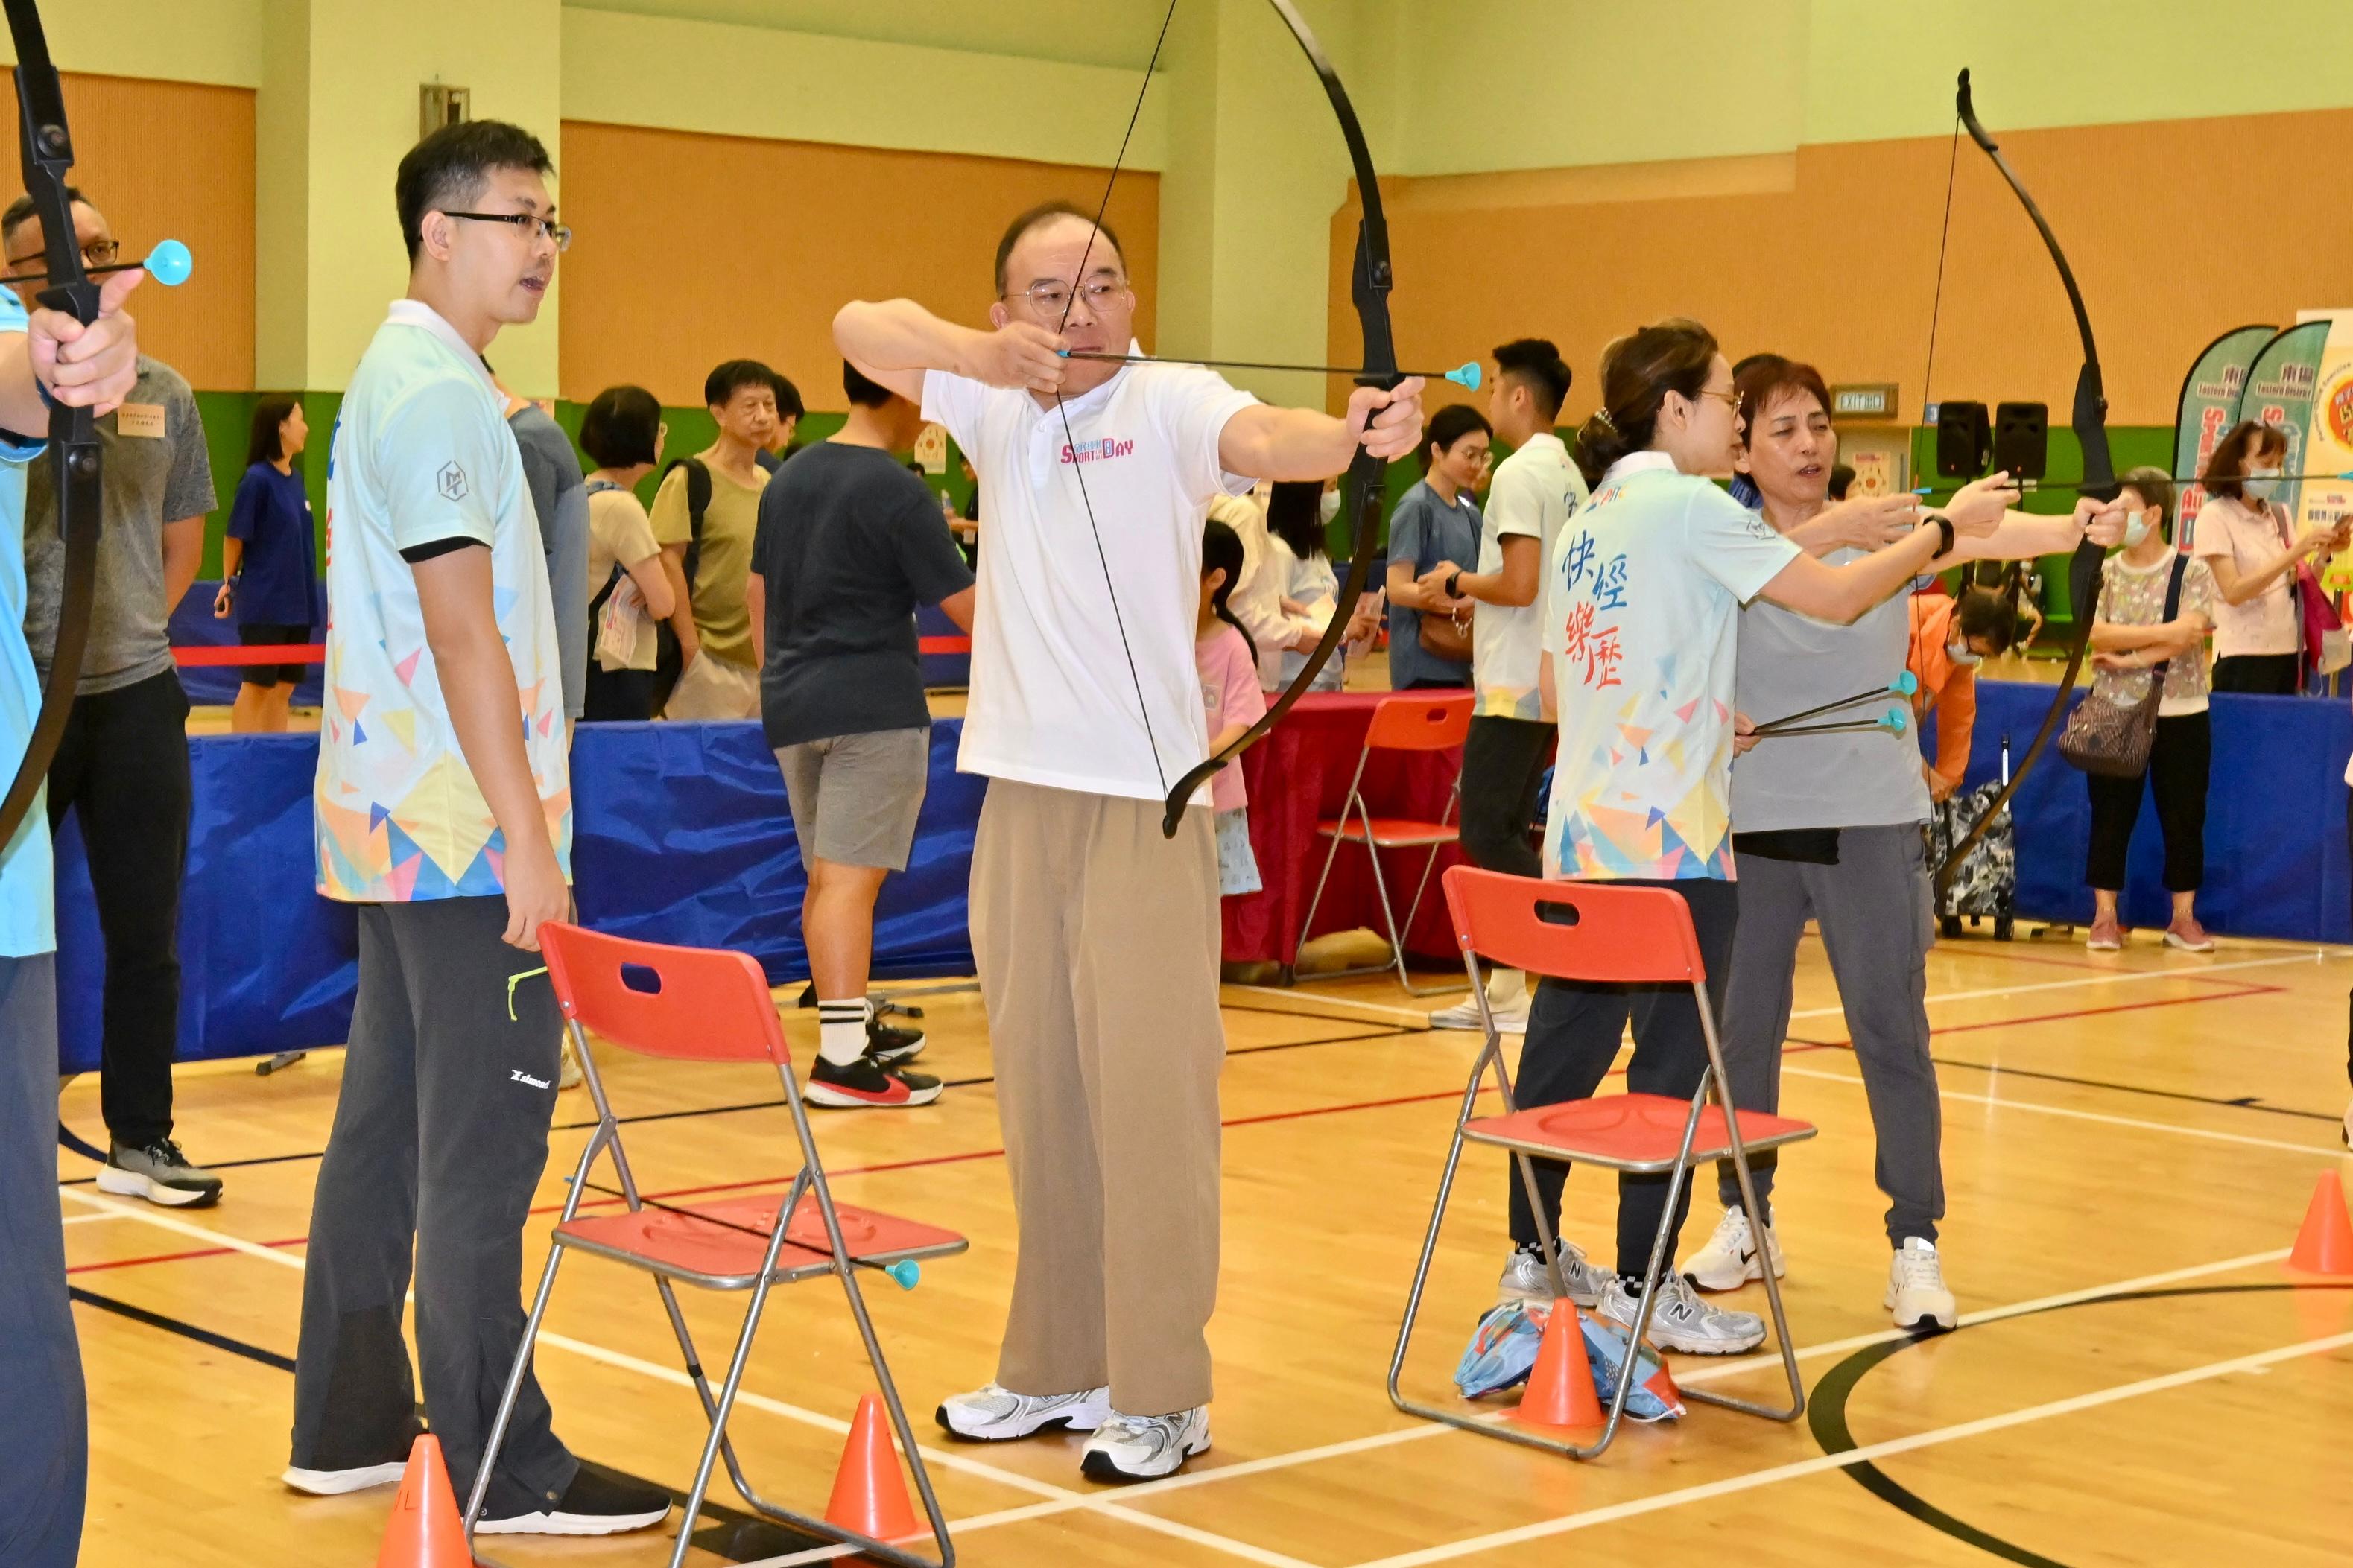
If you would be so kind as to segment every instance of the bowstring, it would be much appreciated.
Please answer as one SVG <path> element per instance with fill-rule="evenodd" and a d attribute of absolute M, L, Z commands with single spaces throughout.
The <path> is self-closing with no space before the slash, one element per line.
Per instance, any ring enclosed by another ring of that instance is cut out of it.
<path fill-rule="evenodd" d="M 1924 416 L 1927 411 L 1941 308 L 1941 291 L 1947 257 L 1950 226 L 1957 179 L 1958 146 L 1961 135 L 1961 123 L 1957 110 L 1951 137 L 1947 184 L 1941 223 L 1938 255 L 1932 301 L 1932 312 L 1924 369 L 1921 395 Z M 1916 599 L 1922 591 L 1920 576 L 1915 575 L 1909 594 Z M 1964 566 L 1964 583 L 1974 574 Z"/>
<path fill-rule="evenodd" d="M 1132 686 L 1162 795 L 1168 794 L 1168 784 L 1132 646 L 1125 634 L 1123 613 L 1109 567 L 1107 552 L 1084 479 L 1064 397 L 1059 386 L 1054 391 L 1056 410 L 1065 431 L 1066 446 L 1072 453 L 1071 472 L 1079 489 Z M 1098 237 L 1157 64 L 1171 26 L 1177 0 L 1169 1 L 1134 106 L 1108 177 L 1056 331 L 1060 336 L 1083 286 L 1093 244 Z"/>

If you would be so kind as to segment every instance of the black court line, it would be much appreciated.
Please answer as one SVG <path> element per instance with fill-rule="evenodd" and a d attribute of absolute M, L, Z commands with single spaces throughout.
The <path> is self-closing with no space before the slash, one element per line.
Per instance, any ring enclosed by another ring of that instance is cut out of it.
<path fill-rule="evenodd" d="M 834 1543 L 776 1525 L 760 1516 L 727 1507 L 706 1496 L 701 1516 L 709 1521 L 693 1534 L 692 1545 L 736 1563 L 748 1563 Z M 260 1346 L 79 1287 L 69 1288 L 74 1301 L 292 1375 L 295 1360 Z M 685 1492 L 588 1459 L 580 1460 L 584 1468 L 608 1478 L 668 1491 L 674 1507 L 684 1507 Z"/>
<path fill-rule="evenodd" d="M 2031 1568 L 2068 1568 L 2067 1564 L 1997 1536 L 1933 1505 L 1866 1459 L 1841 1468 L 1845 1473 L 1873 1495 L 1915 1521 L 1983 1552 Z M 1858 1448 L 1847 1419 L 1847 1405 L 1853 1390 L 1866 1373 L 1907 1348 L 1945 1334 L 1930 1334 L 1893 1340 L 1866 1347 L 1835 1365 L 1818 1381 L 1809 1396 L 1808 1419 L 1810 1431 L 1827 1455 L 1847 1454 Z M 2315 1281 L 2179 1287 L 2114 1293 L 2060 1303 L 1988 1321 L 1966 1321 L 1953 1332 L 2084 1306 L 2232 1294 L 2306 1289 L 2353 1290 L 2353 1284 Z"/>
<path fill-rule="evenodd" d="M 2012 1076 L 2218 1107 L 2253 1110 L 2275 1115 L 2335 1123 L 2341 1120 L 2340 1114 L 2268 1104 L 2256 1096 L 2229 1098 L 2164 1089 L 2142 1085 L 2000 1065 L 1981 1063 L 1931 1055 L 1930 1060 L 1937 1066 L 1961 1068 L 1995 1076 Z M 1851 1041 L 1818 1041 L 1788 1037 L 1788 1043 L 1852 1050 Z"/>
<path fill-rule="evenodd" d="M 1398 1026 L 1381 1026 L 1367 1022 L 1360 1026 L 1370 1032 L 1228 1049 L 1228 1058 L 1333 1045 L 1398 1038 L 1423 1034 L 1422 1030 Z M 778 1098 L 617 1117 L 616 1121 L 624 1126 L 785 1107 L 786 1100 Z M 315 1161 L 323 1157 L 323 1150 L 252 1157 L 213 1163 L 205 1168 L 216 1172 L 280 1163 Z M 103 1163 L 104 1156 L 59 1121 L 59 1142 L 66 1148 Z M 944 1081 L 943 1088 L 965 1088 L 994 1084 L 994 1074 Z M 552 1131 L 591 1131 L 599 1123 L 593 1119 L 551 1125 Z M 62 1180 L 59 1186 L 94 1184 L 93 1175 Z M 1321 1018 L 1324 1022 L 1342 1023 L 1345 1020 Z"/>

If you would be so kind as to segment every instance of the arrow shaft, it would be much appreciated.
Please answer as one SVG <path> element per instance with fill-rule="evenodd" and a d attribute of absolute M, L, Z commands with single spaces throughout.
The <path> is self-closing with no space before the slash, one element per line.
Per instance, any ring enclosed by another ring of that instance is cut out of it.
<path fill-rule="evenodd" d="M 1060 356 L 1073 360 L 1122 363 L 1162 363 L 1335 374 L 1354 376 L 1364 374 L 1362 368 L 1214 359 L 1188 359 L 1168 356 L 1130 355 L 1073 351 Z M 1433 380 L 1447 379 L 1449 372 L 1400 372 L 1400 374 Z"/>
<path fill-rule="evenodd" d="M 2106 488 L 2105 484 L 2096 484 L 2089 480 L 2062 481 L 2032 480 L 2017 481 L 2021 492 L 2080 490 Z M 2353 481 L 2353 471 L 2334 473 L 2313 473 L 2276 476 L 2279 483 L 2315 481 Z M 1925 496 L 1954 494 L 1972 481 L 1962 481 L 1954 484 L 1917 488 L 1910 493 Z M 2203 488 L 2205 480 L 2198 479 L 2173 481 L 2185 488 L 2193 484 Z"/>
<path fill-rule="evenodd" d="M 85 275 L 92 277 L 122 271 L 143 269 L 147 264 L 145 259 L 136 261 L 113 263 L 102 266 L 91 266 L 84 268 Z M 10 284 L 46 281 L 52 276 L 47 272 L 37 274 L 10 274 L 4 279 Z"/>

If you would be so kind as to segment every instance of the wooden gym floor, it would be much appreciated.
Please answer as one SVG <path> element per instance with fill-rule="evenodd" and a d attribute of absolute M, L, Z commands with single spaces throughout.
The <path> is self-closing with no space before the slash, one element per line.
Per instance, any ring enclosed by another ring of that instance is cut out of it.
<path fill-rule="evenodd" d="M 1947 1270 L 1968 1318 L 1956 1335 L 1912 1344 L 1888 1332 L 1870 1122 L 1819 945 L 1806 949 L 1784 1106 L 1823 1130 L 1785 1157 L 1779 1200 L 1789 1310 L 1811 1392 L 1810 1420 L 1788 1427 L 1701 1405 L 1678 1425 L 1632 1428 L 1588 1467 L 1401 1416 L 1381 1393 L 1397 1322 L 1473 1039 L 1420 1028 L 1380 978 L 1274 992 L 1229 986 L 1224 1259 L 1212 1450 L 1175 1481 L 1112 1491 L 1079 1478 L 1076 1437 L 977 1448 L 934 1440 L 933 1403 L 989 1377 L 1014 1257 L 986 1031 L 973 995 L 927 996 L 928 1068 L 955 1086 L 937 1106 L 908 1113 L 818 1113 L 839 1196 L 963 1229 L 972 1251 L 929 1266 L 913 1294 L 869 1275 L 867 1294 L 967 1563 L 1339 1568 L 1722 1559 L 1786 1563 L 2341 1563 L 2353 1539 L 2353 1289 L 2299 1283 L 2280 1267 L 2318 1174 L 2339 1167 L 2348 952 L 2238 941 L 2204 958 L 2168 952 L 2144 933 L 2120 955 L 2088 956 L 2075 941 L 1946 942 L 1931 960 L 1932 1012 L 1946 1100 Z M 103 1568 L 372 1562 L 392 1491 L 314 1500 L 282 1490 L 304 1230 L 340 1065 L 323 1052 L 266 1080 L 242 1062 L 181 1072 L 179 1136 L 229 1183 L 217 1210 L 178 1214 L 96 1194 L 86 1160 L 60 1156 L 61 1202 L 93 1411 L 86 1563 Z M 566 1263 L 538 1364 L 564 1436 L 583 1458 L 683 1490 L 703 1430 L 653 1293 L 642 1278 L 584 1257 Z M 870 1380 L 834 1283 L 782 1291 L 772 1306 L 733 1434 L 765 1489 L 821 1512 L 849 1416 Z M 642 1183 L 653 1194 L 772 1189 L 797 1163 L 774 1081 L 753 1070 L 651 1064 L 601 1051 Z M 1409 1382 L 1438 1397 L 1502 1261 L 1501 1162 L 1472 1153 L 1441 1250 Z M 666 1535 L 485 1544 L 510 1564 L 657 1564 Z M 772 1560 L 798 1543 L 745 1523 L 723 1487 L 702 1522 L 697 1564 Z M 1570 1182 L 1567 1234 L 1607 1247 L 1609 1180 L 1591 1172 Z M 541 1202 L 554 1207 L 590 1111 L 585 1092 L 565 1097 Z M 1675 1357 L 1683 1381 L 1767 1393 L 1770 1367 Z M 730 1343 L 741 1302 L 682 1294 L 708 1357 Z M 65 1092 L 67 1124 L 100 1135 L 95 1083 Z M 1707 1184 L 1684 1240 L 1695 1248 L 1715 1218 Z M 797 1048 L 814 1046 L 813 1014 L 786 1011 Z M 527 1247 L 535 1280 L 545 1218 Z"/>

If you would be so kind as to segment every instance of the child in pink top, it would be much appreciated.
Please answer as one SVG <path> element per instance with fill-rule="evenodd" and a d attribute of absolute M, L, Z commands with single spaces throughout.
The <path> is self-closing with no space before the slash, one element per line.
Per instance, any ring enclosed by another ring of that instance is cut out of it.
<path fill-rule="evenodd" d="M 1206 524 L 1196 654 L 1212 753 L 1241 734 L 1267 710 L 1258 679 L 1256 649 L 1227 602 L 1242 569 L 1246 553 L 1240 537 L 1227 524 L 1212 520 Z M 1246 788 L 1238 758 L 1213 775 L 1211 787 L 1222 895 L 1259 892 L 1262 884 L 1249 838 Z"/>

